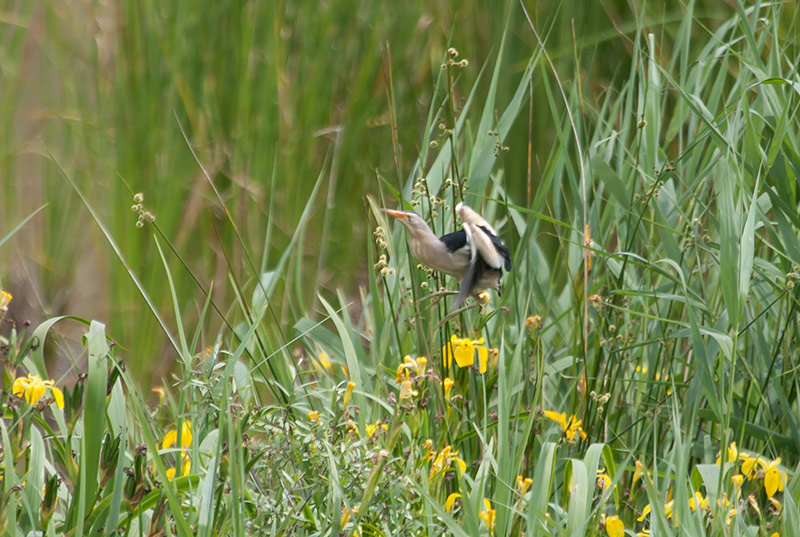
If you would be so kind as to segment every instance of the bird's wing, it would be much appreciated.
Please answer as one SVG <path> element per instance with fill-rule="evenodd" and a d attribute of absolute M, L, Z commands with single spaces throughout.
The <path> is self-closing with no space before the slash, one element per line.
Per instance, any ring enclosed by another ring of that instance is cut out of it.
<path fill-rule="evenodd" d="M 507 249 L 500 240 L 494 230 L 479 214 L 463 203 L 459 203 L 456 207 L 456 211 L 461 219 L 471 248 L 476 251 L 488 266 L 494 269 L 500 269 L 506 266 L 510 266 L 510 257 Z"/>
<path fill-rule="evenodd" d="M 510 271 L 512 268 L 512 263 L 510 253 L 508 248 L 499 238 L 496 234 L 492 234 L 488 229 L 482 228 L 483 230 L 488 236 L 494 246 L 503 259 L 504 263 L 504 267 L 506 271 Z"/>
<path fill-rule="evenodd" d="M 454 253 L 464 248 L 469 248 L 466 233 L 463 229 L 439 237 L 439 240 L 444 243 L 448 251 Z"/>

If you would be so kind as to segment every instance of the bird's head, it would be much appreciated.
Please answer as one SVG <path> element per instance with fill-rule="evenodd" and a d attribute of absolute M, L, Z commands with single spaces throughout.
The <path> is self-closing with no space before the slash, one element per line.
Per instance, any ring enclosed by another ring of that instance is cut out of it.
<path fill-rule="evenodd" d="M 412 211 L 407 211 L 388 209 L 383 208 L 382 211 L 400 221 L 408 230 L 412 234 L 430 233 L 430 229 L 425 221 L 417 214 Z"/>

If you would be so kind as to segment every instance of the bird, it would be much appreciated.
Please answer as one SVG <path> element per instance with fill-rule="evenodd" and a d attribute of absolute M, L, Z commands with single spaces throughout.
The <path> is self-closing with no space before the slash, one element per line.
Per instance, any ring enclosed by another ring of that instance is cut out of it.
<path fill-rule="evenodd" d="M 408 242 L 412 256 L 428 266 L 457 278 L 460 282 L 460 288 L 452 306 L 457 307 L 470 295 L 475 296 L 479 289 L 493 288 L 501 295 L 501 279 L 504 268 L 508 273 L 512 268 L 512 261 L 508 247 L 502 242 L 494 228 L 475 211 L 461 201 L 455 209 L 462 223 L 462 229 L 439 237 L 435 235 L 422 217 L 412 211 L 395 210 L 383 208 L 383 212 L 395 218 L 406 227 L 409 237 Z"/>

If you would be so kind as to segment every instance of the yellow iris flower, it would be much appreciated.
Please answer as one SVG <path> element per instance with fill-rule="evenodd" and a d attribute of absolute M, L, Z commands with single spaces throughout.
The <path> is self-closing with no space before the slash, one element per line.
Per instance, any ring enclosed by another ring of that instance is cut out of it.
<path fill-rule="evenodd" d="M 552 411 L 544 411 L 544 415 L 551 420 L 554 421 L 560 425 L 569 443 L 573 443 L 576 434 L 578 434 L 584 441 L 587 437 L 581 426 L 582 420 L 577 419 L 576 415 L 571 415 L 568 420 L 564 413 L 559 413 Z"/>
<path fill-rule="evenodd" d="M 60 409 L 64 409 L 64 400 L 62 391 L 54 385 L 54 381 L 50 380 L 43 380 L 37 375 L 29 373 L 26 377 L 17 378 L 12 385 L 12 390 L 13 394 L 26 400 L 29 404 L 33 404 L 38 401 L 49 391 Z"/>
<path fill-rule="evenodd" d="M 181 475 L 185 476 L 189 474 L 191 469 L 191 461 L 187 449 L 191 446 L 193 438 L 191 428 L 191 422 L 184 420 L 181 427 Z M 171 429 L 166 433 L 162 442 L 162 449 L 168 449 L 177 443 L 177 429 Z M 175 478 L 176 468 L 171 468 L 166 471 L 167 478 L 171 481 Z"/>
<path fill-rule="evenodd" d="M 479 514 L 486 524 L 486 525 L 489 530 L 492 534 L 494 529 L 495 523 L 496 513 L 495 509 L 492 509 L 490 500 L 484 498 L 485 511 L 481 511 Z"/>
<path fill-rule="evenodd" d="M 474 364 L 476 351 L 478 356 L 478 367 L 480 374 L 484 374 L 487 369 L 489 354 L 489 350 L 485 347 L 483 338 L 476 340 L 471 340 L 468 338 L 462 338 L 452 335 L 450 341 L 442 347 L 443 363 L 446 369 L 450 367 L 454 357 L 458 367 L 469 367 Z"/>

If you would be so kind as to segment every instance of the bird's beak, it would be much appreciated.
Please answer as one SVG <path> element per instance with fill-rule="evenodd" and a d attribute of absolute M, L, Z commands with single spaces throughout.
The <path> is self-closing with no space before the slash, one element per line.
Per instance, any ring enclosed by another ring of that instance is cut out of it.
<path fill-rule="evenodd" d="M 401 211 L 383 208 L 384 209 L 380 209 L 385 213 L 388 214 L 402 221 L 407 219 L 407 216 L 405 212 Z"/>

